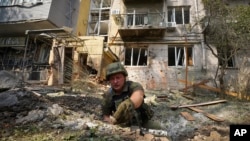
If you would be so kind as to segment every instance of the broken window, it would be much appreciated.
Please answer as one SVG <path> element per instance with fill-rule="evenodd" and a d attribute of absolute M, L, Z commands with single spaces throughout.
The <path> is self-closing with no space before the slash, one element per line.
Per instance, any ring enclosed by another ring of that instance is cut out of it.
<path fill-rule="evenodd" d="M 193 48 L 189 46 L 188 47 L 182 46 L 169 46 L 168 51 L 168 66 L 186 66 L 186 60 L 187 58 L 188 66 L 192 66 L 194 65 L 193 60 Z"/>
<path fill-rule="evenodd" d="M 234 56 L 233 56 L 231 51 L 232 51 L 231 49 L 227 49 L 226 48 L 225 53 L 222 53 L 225 51 L 223 51 L 219 49 L 218 51 L 218 55 L 222 57 L 220 57 L 218 58 L 219 62 L 219 66 L 222 66 L 223 64 L 228 68 L 232 68 L 236 67 L 235 62 Z M 224 59 L 224 63 L 223 61 Z"/>
<path fill-rule="evenodd" d="M 147 48 L 144 47 L 140 48 L 133 48 L 129 47 L 131 48 L 125 48 L 125 65 L 132 66 L 146 66 L 147 64 L 147 60 L 148 52 Z"/>
<path fill-rule="evenodd" d="M 132 14 L 129 14 L 127 18 L 127 25 L 129 26 L 133 26 L 133 22 L 135 22 L 135 24 L 136 25 L 147 25 L 148 23 L 147 14 L 134 14 L 136 15 Z M 134 21 L 134 15 L 135 17 L 135 21 Z"/>
<path fill-rule="evenodd" d="M 176 24 L 189 24 L 190 20 L 190 6 L 181 6 L 177 7 L 168 7 L 168 22 L 176 22 Z"/>

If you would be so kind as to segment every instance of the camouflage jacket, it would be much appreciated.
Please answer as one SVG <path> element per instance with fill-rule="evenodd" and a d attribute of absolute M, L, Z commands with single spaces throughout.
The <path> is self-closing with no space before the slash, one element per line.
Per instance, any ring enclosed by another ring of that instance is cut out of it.
<path fill-rule="evenodd" d="M 103 115 L 111 115 L 115 112 L 118 105 L 123 101 L 130 97 L 133 92 L 137 90 L 142 90 L 144 91 L 143 87 L 139 83 L 131 81 L 127 81 L 125 85 L 121 94 L 120 95 L 116 95 L 114 91 L 113 92 L 111 87 L 105 94 L 104 97 L 102 104 L 102 109 Z M 139 106 L 138 110 L 140 108 Z"/>

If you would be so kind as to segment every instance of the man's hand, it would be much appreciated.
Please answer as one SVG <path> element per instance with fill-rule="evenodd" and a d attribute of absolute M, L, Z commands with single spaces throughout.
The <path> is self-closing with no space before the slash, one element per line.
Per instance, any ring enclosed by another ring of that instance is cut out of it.
<path fill-rule="evenodd" d="M 104 115 L 104 122 L 107 122 L 111 124 L 115 124 L 116 123 L 116 119 L 112 116 Z"/>
<path fill-rule="evenodd" d="M 117 109 L 113 116 L 112 117 L 116 120 L 112 120 L 116 122 L 112 124 L 114 124 L 118 123 L 129 122 L 131 119 L 133 115 L 132 115 L 134 108 L 134 106 L 131 100 L 129 98 L 127 99 L 120 104 Z"/>

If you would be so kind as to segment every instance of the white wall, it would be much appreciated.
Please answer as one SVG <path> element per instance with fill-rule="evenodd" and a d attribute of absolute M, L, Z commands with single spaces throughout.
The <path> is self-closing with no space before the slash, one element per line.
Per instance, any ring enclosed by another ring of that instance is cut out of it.
<path fill-rule="evenodd" d="M 199 82 L 205 79 L 214 77 L 214 73 L 218 62 L 211 53 L 205 46 L 203 48 L 203 40 L 201 32 L 201 26 L 196 22 L 201 19 L 204 14 L 203 7 L 201 4 L 201 0 L 165 0 L 160 7 L 159 5 L 162 2 L 159 2 L 157 8 L 163 11 L 167 11 L 167 6 L 180 6 L 187 5 L 191 6 L 190 13 L 190 25 L 178 25 L 175 31 L 170 32 L 166 30 L 165 35 L 161 40 L 153 40 L 141 42 L 134 42 L 135 47 L 139 43 L 147 44 L 149 53 L 155 54 L 155 57 L 149 57 L 148 62 L 148 66 L 126 66 L 129 74 L 128 79 L 140 82 L 147 89 L 161 90 L 170 88 L 180 89 L 178 88 L 183 88 L 186 86 L 178 81 L 180 79 L 185 80 L 186 76 L 186 66 L 178 67 L 172 66 L 168 66 L 168 46 L 175 44 L 183 45 L 187 44 L 193 46 L 194 60 L 194 66 L 189 66 L 187 71 L 188 81 Z M 133 7 L 138 8 L 153 9 L 156 7 L 150 6 L 146 2 L 139 5 L 123 5 L 120 0 L 114 0 L 114 4 L 111 9 L 120 9 L 120 11 L 126 11 L 127 8 L 131 8 Z M 119 52 L 123 50 L 124 46 L 122 45 L 111 46 L 111 49 L 119 56 L 123 62 L 124 59 L 124 53 L 122 54 Z M 109 37 L 114 36 L 119 26 L 112 22 L 113 19 L 111 17 L 111 25 Z M 185 31 L 185 26 L 188 27 L 188 26 L 193 27 Z M 161 8 L 164 4 L 164 2 L 166 7 Z M 208 70 L 204 70 L 204 68 L 209 68 Z M 128 43 L 132 44 L 128 40 L 127 44 Z"/>

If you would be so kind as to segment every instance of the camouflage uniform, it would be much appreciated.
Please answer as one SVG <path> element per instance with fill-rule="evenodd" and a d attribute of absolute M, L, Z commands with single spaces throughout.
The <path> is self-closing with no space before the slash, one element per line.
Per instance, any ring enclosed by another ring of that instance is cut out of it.
<path fill-rule="evenodd" d="M 130 97 L 133 92 L 137 90 L 141 90 L 144 91 L 143 87 L 139 83 L 130 81 L 127 81 L 125 85 L 121 94 L 117 95 L 115 93 L 111 88 L 105 93 L 105 97 L 103 101 L 102 106 L 103 115 L 111 115 L 116 112 L 118 105 L 122 102 Z M 145 109 L 145 106 L 147 106 L 144 102 L 139 108 L 135 109 L 132 107 L 124 108 L 123 111 L 119 117 L 120 117 L 117 124 L 128 126 L 126 125 L 135 125 L 142 124 L 149 120 L 152 116 L 153 113 L 149 113 L 152 115 L 148 115 L 147 109 Z"/>

